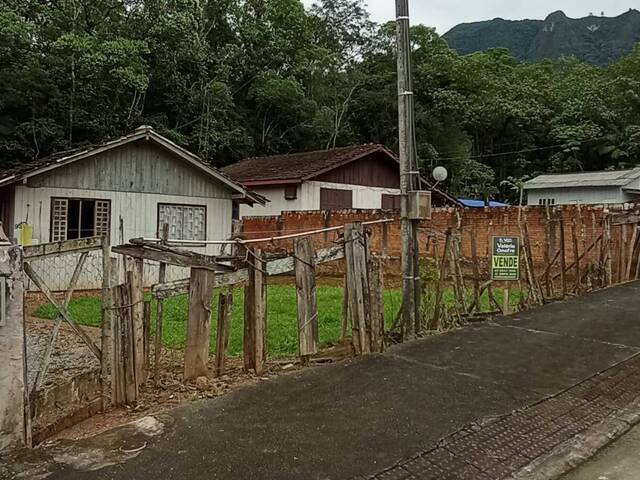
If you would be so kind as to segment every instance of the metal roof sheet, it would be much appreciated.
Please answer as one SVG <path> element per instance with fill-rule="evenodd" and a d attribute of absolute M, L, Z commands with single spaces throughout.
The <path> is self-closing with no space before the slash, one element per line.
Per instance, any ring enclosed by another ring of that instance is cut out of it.
<path fill-rule="evenodd" d="M 537 189 L 560 188 L 593 187 L 613 187 L 618 186 L 623 187 L 640 177 L 640 167 L 630 170 L 606 171 L 575 173 L 563 174 L 548 174 L 539 176 L 525 183 L 524 187 L 526 190 Z"/>

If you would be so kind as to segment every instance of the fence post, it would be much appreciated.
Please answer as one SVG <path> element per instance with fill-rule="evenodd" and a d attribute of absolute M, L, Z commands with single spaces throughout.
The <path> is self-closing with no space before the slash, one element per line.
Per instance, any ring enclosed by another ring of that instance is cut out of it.
<path fill-rule="evenodd" d="M 105 409 L 108 404 L 107 389 L 111 367 L 112 343 L 113 327 L 112 329 L 113 305 L 111 295 L 111 286 L 112 280 L 111 275 L 112 271 L 111 252 L 109 236 L 102 237 L 102 271 L 103 275 L 102 288 L 102 314 L 101 337 L 101 375 L 102 397 L 102 408 Z"/>
<path fill-rule="evenodd" d="M 215 365 L 215 373 L 217 377 L 222 376 L 225 370 L 225 362 L 229 343 L 231 324 L 230 326 L 233 301 L 233 291 L 231 286 L 228 293 L 220 293 L 218 307 L 217 335 Z"/>
<path fill-rule="evenodd" d="M 136 402 L 138 397 L 138 382 L 136 377 L 138 369 L 136 363 L 137 358 L 135 340 L 132 301 L 132 286 L 128 283 L 112 288 L 113 304 L 113 357 L 111 378 L 112 382 L 112 397 L 114 406 L 119 406 Z"/>
<path fill-rule="evenodd" d="M 23 315 L 24 278 L 22 270 L 22 253 L 18 247 L 2 246 L 0 252 L 0 292 L 4 297 L 0 301 L 3 308 L 0 318 L 0 361 L 3 365 L 0 369 L 0 451 L 10 447 L 26 445 L 30 445 L 31 441 L 29 400 L 26 370 L 26 348 Z"/>
<path fill-rule="evenodd" d="M 368 269 L 370 292 L 370 306 L 371 310 L 370 315 L 371 349 L 373 353 L 382 353 L 384 350 L 384 332 L 385 328 L 384 323 L 384 283 L 383 264 L 380 258 L 371 255 L 368 262 Z"/>
<path fill-rule="evenodd" d="M 132 308 L 133 326 L 133 337 L 135 345 L 135 349 L 136 361 L 135 359 L 137 385 L 140 386 L 146 382 L 146 377 L 144 351 L 144 296 L 143 285 L 144 261 L 139 258 L 129 258 L 128 265 L 131 269 L 127 274 L 127 282 L 132 290 L 130 295 Z"/>
<path fill-rule="evenodd" d="M 193 380 L 201 376 L 208 376 L 208 362 L 210 338 L 211 311 L 213 296 L 213 287 L 215 276 L 214 271 L 198 268 L 192 268 L 191 273 L 189 299 L 189 309 L 184 366 L 184 381 Z"/>
<path fill-rule="evenodd" d="M 266 265 L 262 258 L 262 251 L 257 249 L 248 251 L 248 280 L 245 291 L 244 345 L 243 343 L 244 365 L 245 370 L 253 370 L 258 374 L 262 373 L 266 359 L 267 301 Z"/>
<path fill-rule="evenodd" d="M 156 325 L 154 351 L 154 382 L 156 386 L 159 384 L 160 367 L 162 347 L 163 317 L 164 299 L 157 299 L 156 316 Z M 163 284 L 166 280 L 166 273 L 167 265 L 161 261 L 159 268 L 158 283 Z M 169 224 L 164 223 L 162 227 L 161 238 L 161 244 L 166 246 L 169 236 Z"/>
<path fill-rule="evenodd" d="M 310 355 L 318 353 L 318 343 L 319 339 L 315 273 L 315 254 L 311 238 L 306 237 L 296 241 L 294 248 L 295 270 L 297 297 L 297 308 L 299 351 L 303 364 L 308 363 Z"/>
<path fill-rule="evenodd" d="M 345 229 L 345 263 L 347 274 L 347 284 L 349 303 L 352 321 L 354 350 L 356 354 L 365 354 L 371 352 L 370 332 L 366 331 L 370 323 L 370 308 L 369 287 L 367 271 L 367 245 L 362 224 L 346 224 Z"/>

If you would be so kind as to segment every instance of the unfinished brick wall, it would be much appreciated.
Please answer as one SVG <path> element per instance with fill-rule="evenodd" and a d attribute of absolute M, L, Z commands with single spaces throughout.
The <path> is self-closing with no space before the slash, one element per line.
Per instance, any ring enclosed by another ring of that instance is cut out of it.
<path fill-rule="evenodd" d="M 520 223 L 527 224 L 534 262 L 542 265 L 545 261 L 546 242 L 551 242 L 551 251 L 556 251 L 560 241 L 560 220 L 564 228 L 564 247 L 567 266 L 574 261 L 574 251 L 572 231 L 575 227 L 579 255 L 583 254 L 603 233 L 603 220 L 607 213 L 619 213 L 635 211 L 639 208 L 631 205 L 599 206 L 571 206 L 548 208 L 542 206 L 472 209 L 441 208 L 434 210 L 432 220 L 422 224 L 420 237 L 421 253 L 425 256 L 434 256 L 434 247 L 441 251 L 447 229 L 461 226 L 463 257 L 471 258 L 471 238 L 475 235 L 478 257 L 487 259 L 489 239 L 496 235 L 521 236 Z M 377 210 L 346 210 L 334 212 L 286 212 L 279 216 L 269 217 L 244 217 L 242 227 L 243 236 L 248 239 L 268 238 L 343 225 L 347 223 L 372 221 L 390 218 L 395 220 L 387 225 L 371 225 L 371 244 L 374 251 L 392 256 L 400 256 L 400 223 L 397 213 Z M 315 247 L 320 248 L 334 245 L 341 232 L 326 232 L 313 236 Z M 616 257 L 623 249 L 621 242 L 622 227 L 614 226 L 611 230 L 613 261 L 615 267 Z M 261 243 L 260 247 L 267 250 L 292 249 L 294 240 L 280 240 Z M 598 245 L 586 256 L 585 260 L 598 261 L 601 249 Z M 627 229 L 627 242 L 631 235 L 631 229 Z"/>

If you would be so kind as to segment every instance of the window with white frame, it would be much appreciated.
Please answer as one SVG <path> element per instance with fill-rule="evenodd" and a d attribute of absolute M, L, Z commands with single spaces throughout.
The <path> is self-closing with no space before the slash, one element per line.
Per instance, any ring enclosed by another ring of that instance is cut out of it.
<path fill-rule="evenodd" d="M 545 206 L 549 205 L 550 206 L 555 205 L 555 199 L 551 198 L 552 199 L 546 198 L 542 198 L 540 199 L 539 200 L 539 205 Z"/>
<path fill-rule="evenodd" d="M 110 230 L 110 213 L 111 206 L 109 200 L 66 198 L 53 198 L 51 209 L 51 230 L 50 235 L 51 241 L 62 241 L 97 236 L 108 235 Z"/>
<path fill-rule="evenodd" d="M 201 206 L 170 204 L 158 204 L 158 233 L 162 232 L 162 227 L 165 223 L 169 225 L 169 239 L 176 240 L 206 241 L 206 206 Z"/>

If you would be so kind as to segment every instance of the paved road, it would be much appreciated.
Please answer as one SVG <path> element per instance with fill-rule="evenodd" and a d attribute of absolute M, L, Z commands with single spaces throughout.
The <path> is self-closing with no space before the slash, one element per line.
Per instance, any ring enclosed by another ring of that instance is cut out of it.
<path fill-rule="evenodd" d="M 640 427 L 636 427 L 624 436 L 611 445 L 591 460 L 567 476 L 563 477 L 563 480 L 636 480 L 640 479 Z"/>
<path fill-rule="evenodd" d="M 140 432 L 129 427 L 90 440 L 39 452 L 41 462 L 49 461 L 50 479 L 143 479 L 306 480 L 347 479 L 369 476 L 438 445 L 439 441 L 474 422 L 478 425 L 548 398 L 640 353 L 640 283 L 633 283 L 456 331 L 452 333 L 399 346 L 382 355 L 371 356 L 269 380 L 222 397 L 177 408 L 161 418 L 162 426 L 143 426 L 162 434 L 155 436 L 140 436 Z"/>

